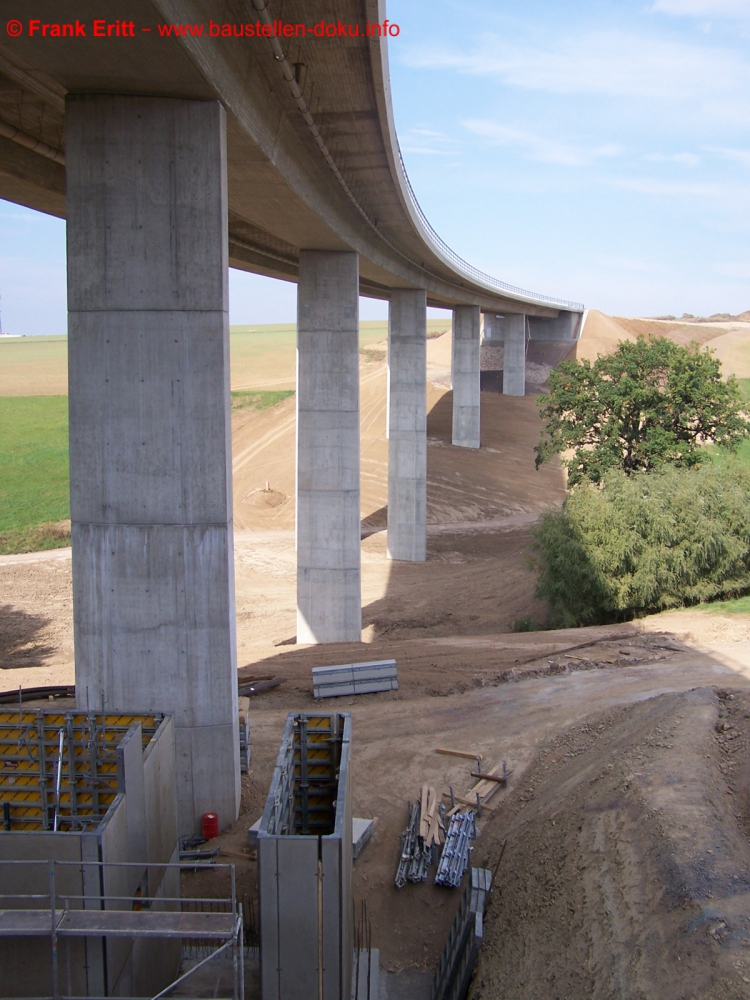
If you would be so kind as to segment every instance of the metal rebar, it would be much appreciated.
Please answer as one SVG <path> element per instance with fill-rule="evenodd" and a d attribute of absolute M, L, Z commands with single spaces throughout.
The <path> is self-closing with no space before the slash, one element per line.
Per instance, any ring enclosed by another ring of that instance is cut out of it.
<path fill-rule="evenodd" d="M 55 833 L 58 829 L 60 814 L 60 798 L 62 774 L 62 765 L 64 745 L 64 729 L 60 728 L 58 736 L 58 755 L 56 776 L 55 783 L 55 804 L 53 828 Z"/>
<path fill-rule="evenodd" d="M 68 745 L 68 762 L 70 809 L 70 825 L 72 831 L 78 828 L 77 804 L 76 782 L 75 761 L 75 752 L 72 715 L 68 713 L 66 719 L 66 733 Z"/>
<path fill-rule="evenodd" d="M 37 739 L 37 749 L 41 806 L 42 829 L 45 831 L 49 830 L 50 825 L 47 783 L 46 753 L 44 719 L 44 712 L 38 711 L 36 717 Z"/>

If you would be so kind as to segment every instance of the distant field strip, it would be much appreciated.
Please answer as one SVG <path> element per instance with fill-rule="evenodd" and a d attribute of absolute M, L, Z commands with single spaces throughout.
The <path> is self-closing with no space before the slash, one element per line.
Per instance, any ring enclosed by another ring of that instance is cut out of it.
<path fill-rule="evenodd" d="M 274 390 L 293 389 L 296 382 L 296 324 L 274 324 L 273 325 L 231 326 L 230 331 L 231 386 L 233 390 Z M 67 336 L 0 338 L 0 396 L 65 395 L 68 390 L 67 353 Z M 388 335 L 386 321 L 362 321 L 360 325 L 360 348 L 385 343 Z M 428 337 L 434 337 L 451 327 L 451 321 L 449 316 L 442 320 L 427 320 Z"/>

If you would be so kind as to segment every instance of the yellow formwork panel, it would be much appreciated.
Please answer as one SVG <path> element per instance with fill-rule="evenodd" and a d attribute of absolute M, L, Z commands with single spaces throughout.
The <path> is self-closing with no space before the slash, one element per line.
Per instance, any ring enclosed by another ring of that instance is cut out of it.
<path fill-rule="evenodd" d="M 58 827 L 65 830 L 74 820 L 77 826 L 99 823 L 118 793 L 117 745 L 134 724 L 141 723 L 144 748 L 152 738 L 162 718 L 154 715 L 88 713 L 38 709 L 29 711 L 21 709 L 0 712 L 0 804 L 6 802 L 13 807 L 13 830 L 38 830 L 44 827 L 45 798 L 48 818 L 55 795 L 60 736 L 63 732 L 63 752 L 60 795 L 57 801 Z"/>

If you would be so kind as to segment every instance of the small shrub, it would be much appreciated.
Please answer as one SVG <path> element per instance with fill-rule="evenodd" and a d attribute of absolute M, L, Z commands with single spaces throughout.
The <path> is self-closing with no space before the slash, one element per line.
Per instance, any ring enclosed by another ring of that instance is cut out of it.
<path fill-rule="evenodd" d="M 277 405 L 294 394 L 294 390 L 254 390 L 248 391 L 239 390 L 231 392 L 231 410 L 250 408 L 263 410 Z"/>
<path fill-rule="evenodd" d="M 529 616 L 525 616 L 525 617 L 514 620 L 511 626 L 511 631 L 514 633 L 519 633 L 532 632 L 542 630 L 543 626 L 537 623 Z"/>
<path fill-rule="evenodd" d="M 539 574 L 537 596 L 547 601 L 552 625 L 563 627 L 625 620 L 639 614 L 731 596 L 750 588 L 750 469 L 737 464 L 721 467 L 707 464 L 696 469 L 665 468 L 661 471 L 628 475 L 618 471 L 607 474 L 602 487 L 585 482 L 571 490 L 561 511 L 545 514 L 535 530 L 535 561 Z"/>

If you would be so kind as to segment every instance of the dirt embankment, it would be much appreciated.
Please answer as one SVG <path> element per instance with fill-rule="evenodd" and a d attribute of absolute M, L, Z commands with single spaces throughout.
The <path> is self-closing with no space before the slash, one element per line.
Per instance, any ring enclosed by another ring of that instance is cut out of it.
<path fill-rule="evenodd" d="M 506 838 L 507 846 L 486 921 L 484 943 L 471 995 L 472 1000 L 518 997 L 543 1000 L 616 997 L 649 1000 L 727 1000 L 750 995 L 750 694 L 746 692 L 700 688 L 605 712 L 545 741 L 498 817 L 485 826 L 477 861 L 492 864 Z"/>

